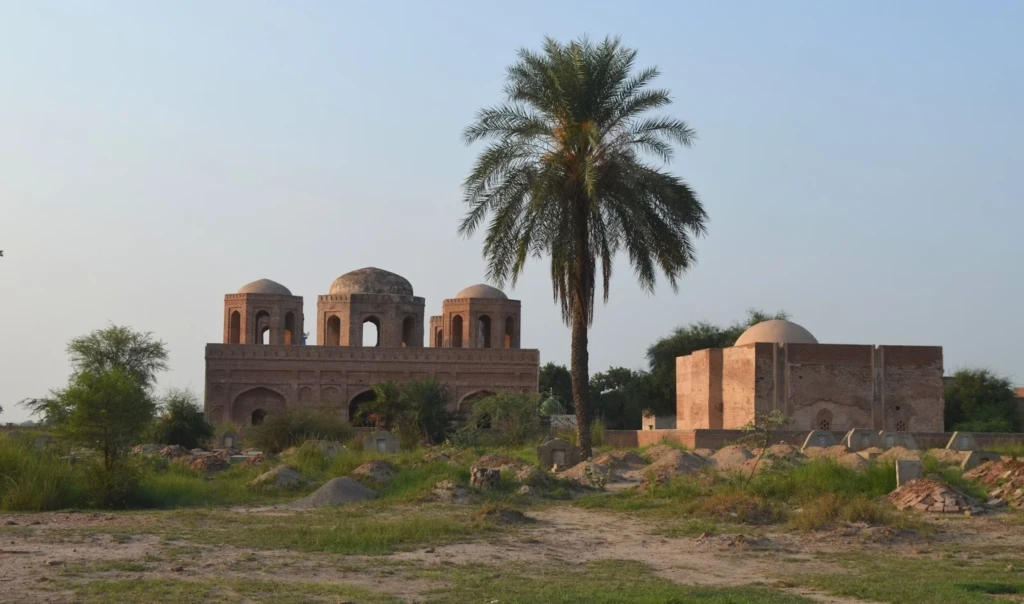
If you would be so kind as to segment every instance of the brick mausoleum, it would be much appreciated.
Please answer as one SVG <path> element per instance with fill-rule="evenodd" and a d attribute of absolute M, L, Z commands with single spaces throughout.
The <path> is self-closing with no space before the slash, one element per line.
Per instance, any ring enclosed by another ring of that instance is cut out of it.
<path fill-rule="evenodd" d="M 400 384 L 433 376 L 448 386 L 453 395 L 452 411 L 467 412 L 475 400 L 499 391 L 538 392 L 539 350 L 520 348 L 521 304 L 493 287 L 475 284 L 442 303 L 442 315 L 429 318 L 429 348 L 424 348 L 424 298 L 414 296 L 411 284 L 401 276 L 376 268 L 365 268 L 345 274 L 333 282 L 328 294 L 317 297 L 317 346 L 305 345 L 303 300 L 278 283 L 264 279 L 243 286 L 237 293 L 225 295 L 223 344 L 206 344 L 205 412 L 212 423 L 250 425 L 289 406 L 324 405 L 335 408 L 344 419 L 352 418 L 360 404 L 372 398 L 371 384 L 391 380 Z M 364 345 L 364 332 L 376 334 L 375 343 Z"/>
<path fill-rule="evenodd" d="M 789 321 L 772 320 L 757 324 L 746 331 L 732 347 L 701 350 L 676 359 L 677 393 L 676 426 L 679 430 L 725 430 L 741 428 L 759 414 L 780 410 L 793 421 L 788 429 L 845 431 L 856 428 L 914 432 L 943 432 L 943 356 L 941 346 L 889 346 L 821 344 L 804 328 Z"/>

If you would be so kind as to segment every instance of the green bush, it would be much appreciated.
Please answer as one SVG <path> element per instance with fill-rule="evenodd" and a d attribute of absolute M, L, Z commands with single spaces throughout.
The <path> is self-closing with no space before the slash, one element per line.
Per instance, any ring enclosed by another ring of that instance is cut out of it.
<path fill-rule="evenodd" d="M 133 460 L 119 460 L 108 468 L 105 464 L 93 462 L 84 464 L 85 468 L 83 474 L 85 482 L 84 502 L 88 507 L 99 508 L 122 509 L 137 506 L 137 491 L 142 478 L 144 469 L 141 465 Z"/>
<path fill-rule="evenodd" d="M 500 429 L 498 439 L 505 446 L 520 446 L 538 438 L 541 433 L 539 410 L 540 398 L 538 394 L 526 393 L 504 392 L 481 399 L 473 405 L 473 422 L 477 425 L 490 425 Z"/>
<path fill-rule="evenodd" d="M 0 437 L 0 510 L 39 511 L 75 506 L 81 496 L 81 481 L 76 478 L 74 467 L 67 459 L 62 459 L 52 450 L 40 451 L 35 449 L 28 438 Z"/>
<path fill-rule="evenodd" d="M 342 442 L 352 438 L 355 433 L 352 427 L 346 422 L 340 419 L 335 412 L 328 408 L 289 408 L 282 412 L 268 415 L 261 424 L 249 429 L 248 440 L 255 446 L 266 453 L 277 453 L 289 447 L 300 445 L 307 440 L 332 440 Z"/>
<path fill-rule="evenodd" d="M 170 389 L 161 401 L 162 412 L 155 422 L 153 429 L 153 442 L 169 445 L 178 445 L 191 449 L 207 444 L 214 434 L 214 427 L 206 421 L 203 411 L 195 394 L 188 389 Z"/>

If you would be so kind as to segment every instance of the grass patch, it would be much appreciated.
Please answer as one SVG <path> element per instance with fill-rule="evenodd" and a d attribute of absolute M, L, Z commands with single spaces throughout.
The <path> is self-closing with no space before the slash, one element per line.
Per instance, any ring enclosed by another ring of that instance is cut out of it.
<path fill-rule="evenodd" d="M 1020 557 L 1014 558 L 1011 566 L 1007 566 L 1009 558 L 994 560 L 980 556 L 974 559 L 916 558 L 888 556 L 843 555 L 835 558 L 848 572 L 814 575 L 803 575 L 786 578 L 787 582 L 811 587 L 839 595 L 894 604 L 918 604 L 922 602 L 955 602 L 959 604 L 991 604 L 995 595 L 1024 593 L 1024 576 L 1012 569 L 1019 569 L 1024 562 Z"/>
<path fill-rule="evenodd" d="M 547 566 L 543 565 L 504 567 L 497 574 L 495 567 L 469 566 L 428 571 L 424 573 L 430 578 L 452 582 L 452 587 L 432 594 L 428 601 L 457 604 L 499 601 L 503 604 L 574 604 L 580 602 L 591 604 L 617 604 L 623 602 L 642 604 L 675 604 L 692 603 L 715 604 L 801 604 L 812 601 L 757 585 L 723 588 L 682 586 L 653 575 L 645 564 L 633 561 L 604 561 L 581 566 Z"/>
<path fill-rule="evenodd" d="M 789 527 L 799 530 L 812 531 L 830 528 L 840 521 L 852 523 L 865 523 L 871 526 L 884 526 L 902 529 L 919 529 L 923 524 L 913 516 L 897 512 L 890 506 L 879 503 L 863 495 L 858 495 L 851 498 L 842 498 L 834 494 L 826 494 L 818 499 L 808 503 L 790 517 Z"/>
<path fill-rule="evenodd" d="M 101 579 L 61 586 L 72 589 L 82 602 L 135 602 L 139 603 L 166 602 L 178 604 L 216 602 L 302 603 L 323 602 L 328 597 L 333 601 L 356 601 L 369 604 L 391 604 L 399 601 L 385 594 L 378 594 L 366 589 L 335 583 L 252 580 L 232 580 L 150 579 Z"/>

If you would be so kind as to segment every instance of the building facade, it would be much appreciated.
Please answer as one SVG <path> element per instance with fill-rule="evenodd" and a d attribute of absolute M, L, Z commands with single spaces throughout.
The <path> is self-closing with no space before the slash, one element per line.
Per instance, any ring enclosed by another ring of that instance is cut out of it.
<path fill-rule="evenodd" d="M 424 298 L 414 296 L 412 285 L 399 275 L 375 268 L 364 268 L 343 275 L 332 283 L 328 294 L 317 297 L 317 345 L 304 346 L 302 300 L 278 283 L 264 279 L 243 286 L 237 293 L 225 295 L 223 343 L 206 345 L 205 409 L 209 420 L 216 424 L 252 425 L 291 406 L 327 406 L 349 421 L 355 418 L 359 405 L 373 398 L 371 385 L 386 381 L 402 383 L 434 377 L 448 386 L 453 395 L 451 411 L 467 413 L 475 400 L 500 391 L 538 392 L 539 350 L 520 349 L 521 304 L 491 286 L 473 285 L 442 304 L 442 315 L 430 318 L 429 341 L 425 341 Z"/>
<path fill-rule="evenodd" d="M 805 329 L 788 321 L 767 321 L 751 327 L 730 348 L 706 349 L 676 359 L 677 406 L 676 421 L 678 429 L 739 429 L 759 416 L 775 410 L 781 411 L 793 422 L 787 429 L 844 431 L 859 428 L 893 431 L 943 432 L 943 359 L 941 346 L 889 346 L 821 344 Z"/>

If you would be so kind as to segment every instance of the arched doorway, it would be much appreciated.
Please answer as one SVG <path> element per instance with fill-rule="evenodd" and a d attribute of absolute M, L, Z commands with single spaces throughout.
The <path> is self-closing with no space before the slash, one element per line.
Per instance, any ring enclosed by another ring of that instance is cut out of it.
<path fill-rule="evenodd" d="M 462 347 L 463 331 L 463 320 L 461 315 L 455 315 L 452 319 L 452 325 L 450 337 L 451 339 L 451 347 L 456 348 Z"/>
<path fill-rule="evenodd" d="M 268 312 L 264 311 L 259 311 L 255 316 L 254 324 L 255 332 L 254 343 L 263 345 L 270 344 L 270 316 Z"/>
<path fill-rule="evenodd" d="M 459 423 L 466 424 L 472 420 L 475 403 L 483 399 L 494 395 L 494 392 L 486 390 L 479 390 L 468 394 L 461 399 L 458 404 L 457 415 Z M 483 429 L 489 429 L 491 425 L 490 417 L 483 417 L 477 423 L 477 427 Z"/>
<path fill-rule="evenodd" d="M 367 390 L 356 395 L 349 403 L 348 415 L 349 423 L 354 427 L 370 427 L 374 426 L 373 418 L 363 418 L 359 417 L 359 411 L 362 405 L 375 399 L 375 393 L 371 390 Z"/>
<path fill-rule="evenodd" d="M 376 317 L 372 316 L 364 319 L 362 325 L 362 346 L 367 347 L 376 347 L 380 346 L 380 320 Z"/>
<path fill-rule="evenodd" d="M 258 387 L 246 391 L 240 394 L 234 399 L 231 409 L 231 417 L 233 422 L 239 425 L 251 425 L 255 419 L 264 420 L 267 415 L 284 412 L 286 405 L 285 397 L 273 390 L 263 387 Z M 255 411 L 263 412 L 257 415 Z"/>
<path fill-rule="evenodd" d="M 487 315 L 481 315 L 478 320 L 477 325 L 477 333 L 476 344 L 478 348 L 491 348 L 491 318 Z"/>
<path fill-rule="evenodd" d="M 340 337 L 341 325 L 340 318 L 336 316 L 332 316 L 327 319 L 325 331 L 325 345 L 332 346 L 336 346 L 340 345 Z"/>
<path fill-rule="evenodd" d="M 295 343 L 296 318 L 294 312 L 288 312 L 285 316 L 284 339 L 284 345 L 291 345 Z"/>
<path fill-rule="evenodd" d="M 443 329 L 438 329 L 435 334 L 435 347 L 443 347 Z"/>
<path fill-rule="evenodd" d="M 231 312 L 229 322 L 229 343 L 234 344 L 240 343 L 240 329 L 241 327 L 240 312 L 236 310 Z"/>
<path fill-rule="evenodd" d="M 252 412 L 251 417 L 251 425 L 256 426 L 262 424 L 267 414 L 266 410 L 261 409 L 257 409 Z"/>
<path fill-rule="evenodd" d="M 402 347 L 408 347 L 412 345 L 413 334 L 415 322 L 414 318 L 410 316 L 404 319 L 402 325 L 402 341 L 401 343 Z"/>
<path fill-rule="evenodd" d="M 508 316 L 505 321 L 505 334 L 504 341 L 506 350 L 513 348 L 514 340 L 514 336 L 515 322 L 513 316 Z"/>

